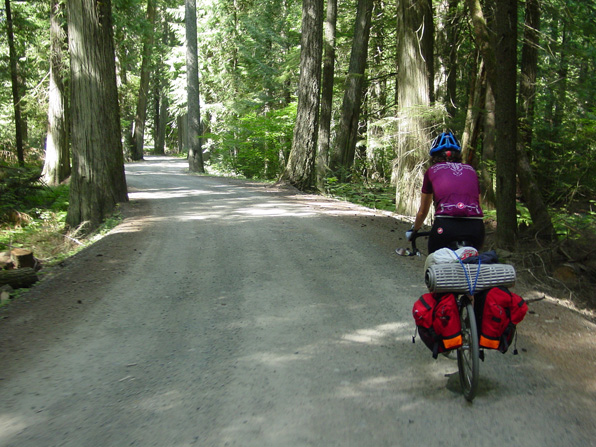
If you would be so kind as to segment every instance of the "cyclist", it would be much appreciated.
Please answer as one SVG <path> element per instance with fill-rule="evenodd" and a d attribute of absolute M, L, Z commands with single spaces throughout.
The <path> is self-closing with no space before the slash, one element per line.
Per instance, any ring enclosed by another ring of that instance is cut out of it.
<path fill-rule="evenodd" d="M 428 241 L 428 254 L 432 253 L 441 248 L 448 247 L 453 241 L 463 241 L 479 250 L 483 245 L 485 233 L 483 221 L 483 213 L 480 203 L 480 194 L 478 178 L 476 172 L 472 166 L 462 163 L 461 148 L 455 136 L 450 132 L 443 132 L 434 139 L 430 149 L 430 168 L 425 172 L 422 189 L 421 201 L 413 226 L 406 234 L 408 241 L 420 229 L 429 212 L 431 205 L 434 201 L 435 217 Z"/>

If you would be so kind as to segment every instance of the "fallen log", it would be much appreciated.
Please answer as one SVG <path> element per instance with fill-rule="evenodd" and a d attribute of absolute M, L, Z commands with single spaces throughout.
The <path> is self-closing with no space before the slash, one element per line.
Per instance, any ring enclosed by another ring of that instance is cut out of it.
<path fill-rule="evenodd" d="M 0 270 L 0 286 L 7 284 L 15 289 L 20 288 L 26 288 L 31 286 L 38 281 L 38 276 L 33 268 L 26 267 L 26 268 L 17 269 L 9 270 Z"/>

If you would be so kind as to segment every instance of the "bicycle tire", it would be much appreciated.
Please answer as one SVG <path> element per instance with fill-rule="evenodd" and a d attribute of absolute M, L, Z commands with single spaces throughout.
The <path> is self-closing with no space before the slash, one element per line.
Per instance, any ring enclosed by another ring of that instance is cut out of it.
<path fill-rule="evenodd" d="M 461 306 L 460 313 L 463 343 L 462 347 L 457 349 L 457 356 L 460 382 L 464 397 L 471 403 L 476 395 L 479 379 L 479 341 L 476 321 L 473 306 L 466 298 L 466 303 Z"/>

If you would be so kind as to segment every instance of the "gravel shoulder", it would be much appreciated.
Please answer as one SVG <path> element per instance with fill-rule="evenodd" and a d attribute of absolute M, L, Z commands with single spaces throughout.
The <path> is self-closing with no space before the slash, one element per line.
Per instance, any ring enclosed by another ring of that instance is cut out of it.
<path fill-rule="evenodd" d="M 481 367 L 480 392 L 471 406 L 460 395 L 456 360 L 442 357 L 435 362 L 421 342 L 411 345 L 414 328 L 411 312 L 413 302 L 423 291 L 421 259 L 399 257 L 393 253 L 408 225 L 390 215 L 338 201 L 246 181 L 188 175 L 185 161 L 155 157 L 126 167 L 131 201 L 121 207 L 125 220 L 105 238 L 45 274 L 42 282 L 0 311 L 0 446 L 256 446 L 441 446 L 445 445 L 596 446 L 596 325 L 554 296 L 530 304 L 531 312 L 519 327 L 518 356 L 490 352 Z M 521 282 L 514 290 L 529 299 L 542 298 L 544 294 Z"/>

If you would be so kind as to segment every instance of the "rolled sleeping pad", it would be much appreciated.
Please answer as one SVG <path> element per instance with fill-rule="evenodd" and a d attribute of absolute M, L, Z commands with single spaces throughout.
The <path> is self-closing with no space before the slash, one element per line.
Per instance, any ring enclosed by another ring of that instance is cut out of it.
<path fill-rule="evenodd" d="M 428 267 L 425 273 L 425 282 L 430 292 L 445 292 L 470 293 L 470 286 L 472 287 L 476 284 L 475 291 L 476 292 L 498 286 L 511 287 L 515 284 L 516 278 L 515 268 L 511 265 L 507 264 L 481 264 L 477 281 L 476 278 L 479 266 L 475 264 L 446 263 L 442 264 L 435 264 Z"/>

